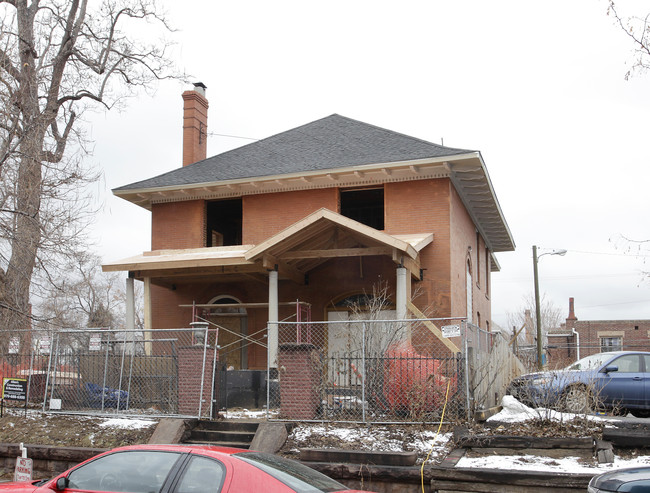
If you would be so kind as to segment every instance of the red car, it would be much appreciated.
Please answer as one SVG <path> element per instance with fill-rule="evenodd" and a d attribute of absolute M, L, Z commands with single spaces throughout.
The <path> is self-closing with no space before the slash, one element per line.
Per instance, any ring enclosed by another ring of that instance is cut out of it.
<path fill-rule="evenodd" d="M 278 493 L 303 492 L 307 493 L 353 491 L 330 478 L 298 462 L 270 454 L 231 448 L 208 446 L 163 445 L 138 445 L 113 449 L 90 459 L 50 480 L 6 483 L 0 484 L 0 492 L 29 492 L 40 493 L 57 491 L 69 493 L 76 492 L 181 493 Z"/>

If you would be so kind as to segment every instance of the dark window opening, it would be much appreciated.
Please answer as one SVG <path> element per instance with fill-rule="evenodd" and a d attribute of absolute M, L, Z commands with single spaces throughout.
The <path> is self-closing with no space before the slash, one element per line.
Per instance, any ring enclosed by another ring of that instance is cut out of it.
<path fill-rule="evenodd" d="M 342 215 L 378 230 L 384 230 L 384 192 L 383 188 L 368 189 L 340 190 L 340 207 Z"/>
<path fill-rule="evenodd" d="M 242 245 L 242 199 L 238 199 L 215 201 L 207 202 L 206 239 L 206 246 L 219 246 Z"/>

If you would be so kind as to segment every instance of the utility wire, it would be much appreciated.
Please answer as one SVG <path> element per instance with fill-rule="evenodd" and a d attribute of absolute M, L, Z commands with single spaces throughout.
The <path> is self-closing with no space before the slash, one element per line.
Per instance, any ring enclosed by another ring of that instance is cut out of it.
<path fill-rule="evenodd" d="M 241 136 L 229 134 L 225 134 L 212 132 L 208 132 L 207 135 L 210 136 L 215 136 L 233 138 L 248 140 L 252 141 L 256 141 L 260 140 L 260 139 Z"/>

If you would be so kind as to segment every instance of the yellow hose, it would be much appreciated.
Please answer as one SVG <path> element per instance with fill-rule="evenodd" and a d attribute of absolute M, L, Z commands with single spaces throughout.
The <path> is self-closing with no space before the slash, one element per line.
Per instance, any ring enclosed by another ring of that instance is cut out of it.
<path fill-rule="evenodd" d="M 431 448 L 425 459 L 422 464 L 420 474 L 421 472 L 421 481 L 422 493 L 425 493 L 424 484 L 424 467 L 426 463 L 427 463 L 435 445 L 435 440 L 439 434 L 444 418 L 446 407 L 448 400 L 448 396 L 451 380 L 448 380 L 448 383 L 446 391 L 445 400 L 439 425 L 433 440 Z"/>

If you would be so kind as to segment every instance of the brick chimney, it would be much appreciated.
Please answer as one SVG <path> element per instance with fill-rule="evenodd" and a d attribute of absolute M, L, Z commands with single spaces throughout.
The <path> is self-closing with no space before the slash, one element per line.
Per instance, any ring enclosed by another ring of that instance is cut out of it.
<path fill-rule="evenodd" d="M 575 316 L 574 309 L 574 298 L 570 296 L 569 301 L 569 314 L 567 318 L 567 322 L 572 321 L 577 321 L 577 317 Z"/>
<path fill-rule="evenodd" d="M 183 167 L 204 159 L 207 157 L 207 119 L 208 103 L 205 93 L 206 86 L 200 82 L 196 82 L 193 90 L 185 91 L 182 96 L 184 102 L 183 125 Z"/>

